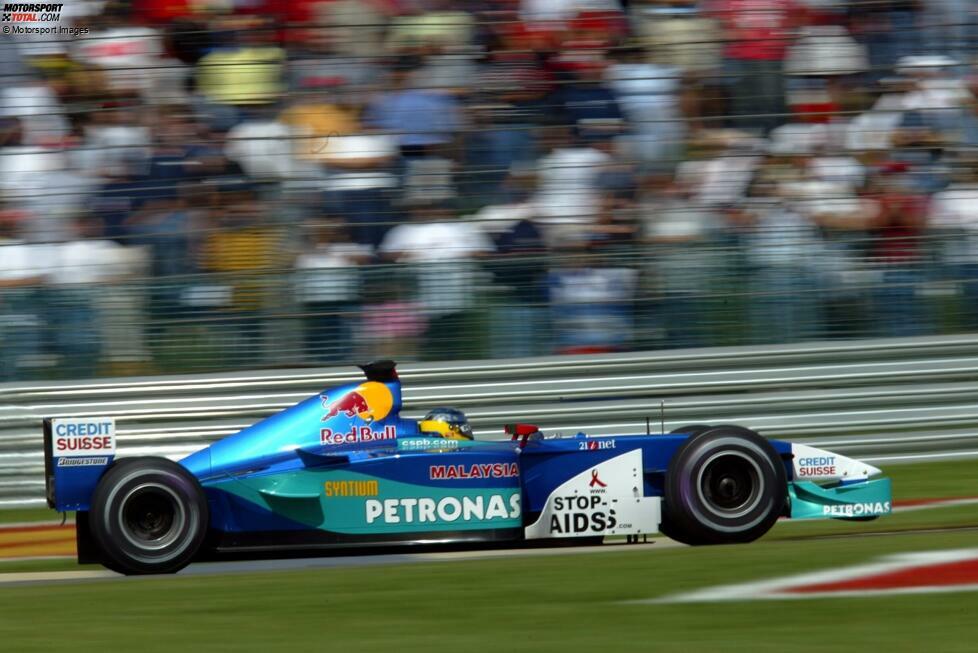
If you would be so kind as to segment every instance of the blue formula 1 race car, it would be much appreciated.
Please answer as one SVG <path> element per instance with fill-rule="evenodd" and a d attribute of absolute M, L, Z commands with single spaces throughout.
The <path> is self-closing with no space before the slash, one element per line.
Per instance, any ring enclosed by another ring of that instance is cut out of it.
<path fill-rule="evenodd" d="M 566 537 L 593 544 L 605 536 L 636 536 L 661 532 L 681 542 L 696 545 L 749 542 L 765 534 L 779 517 L 868 519 L 890 512 L 891 483 L 869 464 L 801 444 L 766 439 L 744 427 L 695 425 L 660 435 L 546 437 L 531 425 L 508 426 L 512 440 L 475 441 L 460 411 L 438 408 L 420 422 L 400 417 L 401 387 L 392 361 L 364 365 L 365 380 L 324 391 L 175 462 L 162 457 L 116 457 L 115 427 L 112 418 L 45 419 L 46 491 L 51 508 L 75 512 L 79 562 L 98 562 L 123 574 L 172 573 L 195 561 L 233 553 L 237 557 L 354 546 L 475 543 L 498 547 Z"/>

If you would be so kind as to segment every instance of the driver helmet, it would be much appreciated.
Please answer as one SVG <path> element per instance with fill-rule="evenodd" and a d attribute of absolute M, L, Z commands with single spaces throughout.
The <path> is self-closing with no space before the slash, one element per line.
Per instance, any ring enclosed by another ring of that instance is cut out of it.
<path fill-rule="evenodd" d="M 448 407 L 438 407 L 429 411 L 419 423 L 419 429 L 426 434 L 439 436 L 447 439 L 462 440 L 473 440 L 473 432 L 464 413 L 460 410 Z"/>

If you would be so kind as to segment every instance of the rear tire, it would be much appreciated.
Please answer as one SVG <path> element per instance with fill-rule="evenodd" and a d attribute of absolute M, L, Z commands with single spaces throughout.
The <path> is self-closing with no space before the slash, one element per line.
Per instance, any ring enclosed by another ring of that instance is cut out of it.
<path fill-rule="evenodd" d="M 206 538 L 209 516 L 206 498 L 198 480 L 182 466 L 165 458 L 146 457 L 130 459 L 124 464 L 114 464 L 104 475 L 93 493 L 89 518 L 91 532 L 106 567 L 124 574 L 150 574 L 175 573 L 192 561 Z"/>
<path fill-rule="evenodd" d="M 781 514 L 787 498 L 787 484 L 785 468 L 777 453 L 768 441 L 753 431 L 739 426 L 718 426 L 703 432 L 684 443 L 671 460 L 665 476 L 662 525 L 660 531 L 676 540 L 693 545 L 751 542 L 760 537 L 770 529 Z"/>

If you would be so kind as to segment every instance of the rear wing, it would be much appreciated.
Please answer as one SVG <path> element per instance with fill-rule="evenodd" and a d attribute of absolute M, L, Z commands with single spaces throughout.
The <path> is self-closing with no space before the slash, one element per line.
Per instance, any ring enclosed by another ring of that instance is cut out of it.
<path fill-rule="evenodd" d="M 107 417 L 87 417 L 83 418 L 44 418 L 43 423 L 43 438 L 46 500 L 49 506 L 59 511 L 85 511 L 89 509 L 91 496 L 102 475 L 113 461 L 116 454 L 116 436 L 114 419 Z"/>

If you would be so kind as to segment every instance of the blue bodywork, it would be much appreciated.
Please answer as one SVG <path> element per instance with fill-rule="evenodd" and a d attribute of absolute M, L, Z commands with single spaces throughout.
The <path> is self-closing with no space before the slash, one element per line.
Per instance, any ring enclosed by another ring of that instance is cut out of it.
<path fill-rule="evenodd" d="M 190 455 L 179 462 L 199 480 L 210 507 L 210 525 L 220 548 L 430 541 L 512 541 L 529 537 L 526 527 L 545 510 L 557 489 L 576 479 L 590 480 L 592 488 L 614 490 L 619 481 L 637 500 L 662 497 L 664 475 L 678 449 L 687 441 L 689 434 L 669 434 L 547 438 L 536 432 L 520 441 L 449 440 L 420 433 L 417 422 L 401 418 L 401 382 L 392 374 L 391 378 L 349 384 L 326 390 Z M 47 445 L 49 503 L 58 510 L 87 511 L 96 483 L 113 460 L 110 455 L 103 464 L 62 466 Z M 791 442 L 770 441 L 784 462 L 792 501 L 799 503 L 798 517 L 817 517 L 823 505 L 847 501 L 833 485 L 795 484 Z M 630 479 L 601 478 L 596 471 L 634 451 L 641 451 L 641 473 Z M 889 510 L 889 481 L 863 479 L 845 493 L 862 501 L 885 499 Z"/>

